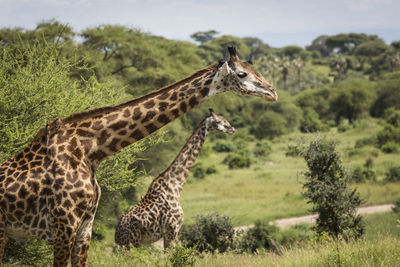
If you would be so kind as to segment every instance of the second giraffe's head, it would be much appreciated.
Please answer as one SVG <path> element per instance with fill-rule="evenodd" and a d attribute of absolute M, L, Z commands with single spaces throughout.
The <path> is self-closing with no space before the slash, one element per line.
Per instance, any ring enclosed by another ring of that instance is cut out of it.
<path fill-rule="evenodd" d="M 207 131 L 209 132 L 215 130 L 220 131 L 226 133 L 232 134 L 235 132 L 235 128 L 231 126 L 229 122 L 221 115 L 216 115 L 212 109 L 210 109 L 210 115 L 205 119 L 206 123 Z"/>
<path fill-rule="evenodd" d="M 250 61 L 246 62 L 241 61 L 238 56 L 235 47 L 232 46 L 227 48 L 231 57 L 227 62 L 220 61 L 217 73 L 215 77 L 215 87 L 211 91 L 218 93 L 221 91 L 231 91 L 237 94 L 244 95 L 252 95 L 261 97 L 267 101 L 278 101 L 278 96 L 272 85 L 268 83 L 264 77 L 256 70 Z"/>

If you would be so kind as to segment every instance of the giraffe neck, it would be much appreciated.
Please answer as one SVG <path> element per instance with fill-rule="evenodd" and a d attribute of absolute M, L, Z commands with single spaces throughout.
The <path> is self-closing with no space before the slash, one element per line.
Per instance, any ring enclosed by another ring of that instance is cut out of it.
<path fill-rule="evenodd" d="M 203 120 L 198 126 L 182 148 L 177 156 L 167 169 L 156 179 L 158 184 L 162 184 L 166 186 L 170 192 L 174 195 L 179 198 L 184 185 L 186 183 L 190 170 L 198 156 L 200 151 L 209 132 L 206 126 L 206 120 Z"/>
<path fill-rule="evenodd" d="M 80 142 L 83 151 L 76 154 L 86 157 L 95 169 L 101 161 L 107 157 L 114 154 L 123 148 L 147 136 L 190 110 L 205 100 L 216 91 L 218 80 L 215 76 L 217 69 L 217 65 L 211 65 L 182 80 L 144 96 L 116 106 L 104 107 L 93 110 L 75 114 L 69 117 L 62 119 L 64 126 L 64 130 L 61 130 L 58 137 L 58 144 L 68 139 L 72 146 L 79 146 Z"/>

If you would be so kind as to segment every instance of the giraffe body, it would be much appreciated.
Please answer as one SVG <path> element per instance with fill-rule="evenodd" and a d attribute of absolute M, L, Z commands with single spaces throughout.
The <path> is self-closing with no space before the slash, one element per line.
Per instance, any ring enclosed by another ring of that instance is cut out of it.
<path fill-rule="evenodd" d="M 35 237 L 44 239 L 54 244 L 54 266 L 67 266 L 71 258 L 71 266 L 86 266 L 94 217 L 101 194 L 100 188 L 95 178 L 95 170 L 103 159 L 116 153 L 123 148 L 145 137 L 185 113 L 208 98 L 218 93 L 229 91 L 239 94 L 260 96 L 268 101 L 277 101 L 277 96 L 273 88 L 250 64 L 239 60 L 234 49 L 230 48 L 231 59 L 221 65 L 216 64 L 205 68 L 184 79 L 144 96 L 119 105 L 99 108 L 75 114 L 68 117 L 56 120 L 40 130 L 29 146 L 14 157 L 0 164 L 0 263 L 3 255 L 5 246 L 9 237 L 20 239 Z"/>
<path fill-rule="evenodd" d="M 157 177 L 153 181 L 149 187 L 147 192 L 140 202 L 123 215 L 116 229 L 115 236 L 116 243 L 120 245 L 128 248 L 132 245 L 137 247 L 143 244 L 150 244 L 164 237 L 164 249 L 168 248 L 171 242 L 175 241 L 184 218 L 184 213 L 179 201 L 182 190 L 191 169 L 209 132 L 213 130 L 217 130 L 233 134 L 235 130 L 224 118 L 211 112 L 197 127 L 191 136 L 187 141 L 175 159 L 168 168 Z"/>

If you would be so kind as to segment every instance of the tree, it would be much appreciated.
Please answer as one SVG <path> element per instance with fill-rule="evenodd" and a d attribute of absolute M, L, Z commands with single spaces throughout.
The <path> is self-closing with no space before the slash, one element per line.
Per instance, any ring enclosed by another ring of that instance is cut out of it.
<path fill-rule="evenodd" d="M 249 60 L 254 60 L 266 54 L 270 49 L 270 47 L 266 44 L 264 44 L 262 40 L 258 38 L 254 37 L 244 37 L 243 40 L 248 47 L 250 47 L 251 51 L 248 57 Z"/>
<path fill-rule="evenodd" d="M 257 138 L 260 139 L 267 138 L 272 139 L 285 133 L 286 133 L 286 129 L 285 124 L 286 122 L 283 116 L 278 113 L 271 111 L 266 111 L 259 119 L 259 121 L 255 126 L 251 127 L 250 132 L 252 134 Z"/>
<path fill-rule="evenodd" d="M 286 57 L 290 59 L 294 59 L 295 57 L 299 57 L 300 55 L 304 50 L 302 47 L 292 45 L 290 46 L 286 46 L 280 49 L 280 55 L 281 53 L 282 57 Z"/>
<path fill-rule="evenodd" d="M 335 119 L 338 124 L 342 118 L 348 119 L 350 123 L 351 123 L 363 116 L 369 110 L 370 106 L 374 99 L 375 94 L 374 93 L 373 87 L 370 82 L 360 79 L 354 79 L 348 80 L 342 82 L 335 87 L 334 88 L 335 91 L 330 102 L 330 110 Z"/>
<path fill-rule="evenodd" d="M 326 44 L 326 39 L 329 37 L 326 35 L 323 35 L 319 36 L 315 39 L 312 41 L 311 45 L 307 46 L 306 49 L 310 51 L 319 51 L 321 56 L 324 57 L 326 57 L 330 55 L 332 51 L 332 48 L 329 48 Z"/>
<path fill-rule="evenodd" d="M 210 31 L 201 31 L 193 33 L 190 37 L 201 44 L 203 44 L 207 42 L 209 42 L 215 38 L 215 36 L 219 34 L 217 31 L 213 30 L 208 30 Z"/>
<path fill-rule="evenodd" d="M 368 41 L 372 41 L 379 40 L 378 36 L 374 35 L 369 35 L 361 33 L 362 34 L 354 33 L 350 33 L 348 34 L 340 34 L 332 36 L 327 37 L 325 43 L 328 48 L 332 50 L 336 50 L 341 54 L 352 54 L 353 51 L 355 47 L 356 47 L 362 43 Z"/>
<path fill-rule="evenodd" d="M 348 179 L 344 171 L 339 154 L 336 151 L 336 144 L 332 141 L 318 138 L 310 143 L 303 153 L 308 169 L 304 174 L 306 180 L 302 187 L 306 190 L 302 193 L 308 199 L 307 202 L 313 205 L 311 211 L 318 214 L 316 224 L 313 228 L 319 237 L 325 233 L 336 239 L 343 239 L 347 241 L 352 239 L 356 239 L 362 236 L 365 227 L 361 216 L 356 213 L 358 207 L 362 202 L 356 189 L 351 190 L 348 186 Z"/>
<path fill-rule="evenodd" d="M 297 76 L 298 90 L 300 91 L 302 90 L 301 79 L 301 74 L 304 66 L 304 62 L 299 58 L 297 56 L 292 62 L 292 64 L 296 71 Z"/>

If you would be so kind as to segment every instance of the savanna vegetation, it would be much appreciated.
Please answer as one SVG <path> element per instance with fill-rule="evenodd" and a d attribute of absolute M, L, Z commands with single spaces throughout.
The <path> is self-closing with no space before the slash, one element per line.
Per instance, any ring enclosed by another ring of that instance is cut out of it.
<path fill-rule="evenodd" d="M 114 104 L 142 95 L 185 77 L 197 70 L 226 57 L 226 46 L 235 45 L 241 58 L 251 60 L 255 66 L 277 89 L 279 102 L 267 103 L 260 99 L 226 94 L 216 96 L 144 140 L 129 147 L 102 163 L 97 173 L 97 178 L 102 188 L 102 197 L 95 221 L 89 259 L 90 266 L 155 266 L 160 265 L 233 266 L 396 266 L 400 260 L 400 231 L 395 225 L 400 216 L 396 212 L 366 217 L 363 223 L 357 215 L 348 220 L 344 211 L 329 207 L 346 226 L 331 234 L 329 226 L 317 227 L 317 234 L 307 226 L 301 225 L 284 231 L 267 224 L 273 220 L 327 210 L 323 205 L 331 192 L 321 196 L 313 195 L 327 170 L 316 168 L 324 160 L 338 160 L 330 170 L 333 190 L 339 190 L 354 216 L 354 206 L 400 202 L 400 40 L 387 45 L 376 35 L 352 33 L 316 37 L 308 47 L 288 46 L 275 49 L 256 37 L 239 38 L 212 31 L 192 33 L 193 42 L 170 40 L 133 28 L 116 25 L 100 25 L 78 33 L 68 26 L 55 21 L 44 21 L 32 30 L 17 28 L 0 28 L 0 161 L 6 160 L 28 144 L 39 128 L 56 118 L 87 109 Z M 138 201 L 152 179 L 168 166 L 195 126 L 207 113 L 210 106 L 226 117 L 238 131 L 232 136 L 214 133 L 207 140 L 180 198 L 186 217 L 180 238 L 183 242 L 165 255 L 156 247 L 133 249 L 128 252 L 118 249 L 113 242 L 114 228 L 123 212 Z M 52 261 L 52 248 L 34 239 L 23 246 L 13 241 L 8 244 L 4 260 L 5 265 L 45 265 Z M 234 226 L 256 224 L 253 229 L 239 235 L 232 230 Z M 282 256 L 270 251 L 274 239 L 282 251 Z M 326 148 L 320 153 L 312 145 L 314 141 Z M 208 238 L 218 236 L 215 229 L 226 236 L 207 242 Z M 334 202 L 341 206 L 339 197 Z"/>

